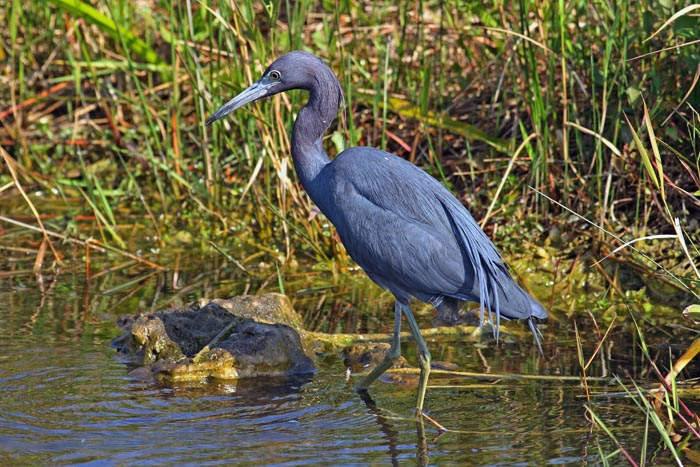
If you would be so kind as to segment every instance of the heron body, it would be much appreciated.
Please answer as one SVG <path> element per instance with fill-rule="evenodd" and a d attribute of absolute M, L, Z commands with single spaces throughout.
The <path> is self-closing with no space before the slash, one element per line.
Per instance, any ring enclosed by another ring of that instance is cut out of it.
<path fill-rule="evenodd" d="M 368 147 L 355 147 L 345 150 L 331 161 L 323 149 L 322 137 L 336 116 L 343 97 L 339 81 L 327 65 L 314 55 L 301 51 L 292 51 L 275 60 L 256 83 L 222 106 L 207 122 L 207 125 L 249 102 L 292 89 L 304 89 L 310 93 L 309 101 L 300 111 L 294 123 L 291 150 L 297 176 L 308 195 L 335 227 L 348 253 L 374 282 L 391 292 L 396 297 L 394 341 L 386 357 L 358 386 L 363 391 L 400 357 L 401 313 L 405 315 L 418 346 L 421 374 L 416 404 L 417 414 L 421 414 L 430 366 L 430 354 L 408 305 L 412 297 L 440 308 L 458 306 L 466 301 L 479 302 L 483 318 L 484 310 L 489 310 L 496 334 L 501 318 L 527 320 L 539 346 L 535 320 L 548 317 L 544 308 L 512 279 L 497 250 L 467 210 L 441 183 L 416 166 L 388 152 Z"/>

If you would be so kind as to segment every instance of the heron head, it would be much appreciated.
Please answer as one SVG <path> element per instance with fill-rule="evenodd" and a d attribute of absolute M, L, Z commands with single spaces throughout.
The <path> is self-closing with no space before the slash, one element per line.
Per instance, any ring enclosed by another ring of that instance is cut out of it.
<path fill-rule="evenodd" d="M 269 96 L 293 89 L 303 89 L 312 91 L 320 76 L 330 74 L 337 83 L 337 78 L 323 61 L 311 54 L 303 51 L 292 51 L 278 58 L 266 69 L 261 78 L 235 97 L 220 107 L 205 123 L 208 125 L 250 102 Z"/>

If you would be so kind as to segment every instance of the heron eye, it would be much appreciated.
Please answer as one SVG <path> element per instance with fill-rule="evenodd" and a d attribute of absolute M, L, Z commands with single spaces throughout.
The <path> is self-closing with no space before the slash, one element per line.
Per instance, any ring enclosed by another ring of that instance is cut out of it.
<path fill-rule="evenodd" d="M 273 70 L 269 73 L 269 77 L 275 80 L 279 80 L 281 79 L 281 75 L 279 71 L 275 70 Z"/>

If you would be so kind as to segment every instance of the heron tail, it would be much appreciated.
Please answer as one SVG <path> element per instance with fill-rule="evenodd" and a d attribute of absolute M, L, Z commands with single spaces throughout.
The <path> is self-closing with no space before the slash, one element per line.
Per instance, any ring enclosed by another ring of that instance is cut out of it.
<path fill-rule="evenodd" d="M 473 284 L 465 284 L 471 290 L 465 290 L 464 296 L 459 298 L 472 299 L 476 298 L 480 305 L 482 320 L 487 309 L 494 326 L 494 335 L 498 338 L 501 317 L 508 319 L 526 319 L 541 351 L 541 346 L 535 320 L 547 318 L 547 313 L 542 305 L 516 283 L 503 263 L 500 254 L 466 209 L 456 201 L 448 198 L 440 200 L 454 232 L 459 241 L 465 260 L 474 270 Z"/>
<path fill-rule="evenodd" d="M 543 350 L 541 344 L 541 340 L 542 334 L 536 323 L 537 318 L 533 317 L 527 318 L 528 325 L 533 335 L 538 348 L 541 355 L 544 356 Z"/>

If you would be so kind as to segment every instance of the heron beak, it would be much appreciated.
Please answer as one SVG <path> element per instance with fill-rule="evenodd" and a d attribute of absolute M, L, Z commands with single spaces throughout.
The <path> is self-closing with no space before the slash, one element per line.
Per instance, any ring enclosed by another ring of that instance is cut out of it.
<path fill-rule="evenodd" d="M 264 77 L 257 81 L 245 90 L 219 108 L 206 122 L 207 126 L 246 104 L 271 94 L 270 89 L 278 82 L 270 81 Z"/>

